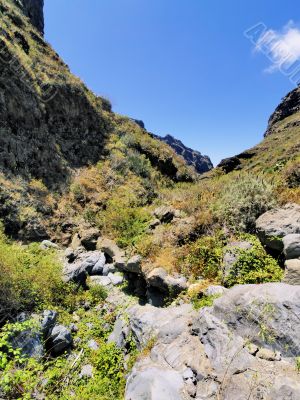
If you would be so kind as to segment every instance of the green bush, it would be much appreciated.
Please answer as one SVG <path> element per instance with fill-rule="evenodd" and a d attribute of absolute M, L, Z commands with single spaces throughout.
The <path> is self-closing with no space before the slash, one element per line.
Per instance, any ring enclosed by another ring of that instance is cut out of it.
<path fill-rule="evenodd" d="M 24 246 L 8 241 L 2 232 L 0 234 L 0 322 L 9 318 L 23 311 L 33 311 L 49 304 L 66 304 L 67 299 L 72 302 L 71 295 L 72 287 L 64 283 L 61 278 L 61 265 L 54 250 L 49 250 L 45 251 L 40 249 L 38 244 L 32 244 L 28 246 Z"/>
<path fill-rule="evenodd" d="M 213 210 L 220 223 L 226 226 L 235 232 L 248 232 L 250 233 L 255 231 L 255 222 L 258 217 L 265 212 L 276 205 L 275 196 L 273 192 L 273 187 L 268 183 L 259 177 L 254 177 L 250 175 L 239 176 L 225 185 L 225 186 L 218 201 L 214 205 Z"/>
<path fill-rule="evenodd" d="M 237 260 L 234 264 L 225 280 L 224 284 L 229 287 L 238 284 L 255 284 L 280 281 L 282 278 L 283 272 L 275 259 L 268 255 L 263 247 L 255 236 L 246 235 L 243 238 L 251 242 L 252 248 L 247 250 L 243 249 L 235 249 L 235 251 L 238 256 Z"/>
<path fill-rule="evenodd" d="M 226 241 L 221 231 L 214 236 L 204 236 L 200 238 L 194 243 L 188 247 L 187 252 L 188 252 L 187 256 L 180 259 L 178 265 L 181 272 L 187 276 L 192 276 L 195 278 L 201 278 L 213 280 L 218 278 L 223 257 L 223 248 L 226 243 Z"/>

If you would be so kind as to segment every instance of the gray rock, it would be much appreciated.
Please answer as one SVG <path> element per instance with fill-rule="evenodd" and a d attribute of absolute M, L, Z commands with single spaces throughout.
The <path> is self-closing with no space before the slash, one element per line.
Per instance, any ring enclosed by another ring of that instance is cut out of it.
<path fill-rule="evenodd" d="M 299 258 L 294 260 L 287 260 L 285 263 L 285 273 L 284 275 L 283 282 L 292 285 L 300 285 L 300 262 Z"/>
<path fill-rule="evenodd" d="M 63 352 L 71 347 L 73 342 L 71 333 L 69 329 L 62 325 L 56 325 L 52 330 L 49 336 L 47 343 L 52 354 L 57 355 L 62 354 Z"/>
<path fill-rule="evenodd" d="M 94 228 L 90 228 L 88 229 L 87 229 L 80 231 L 79 235 L 82 246 L 87 250 L 90 251 L 96 250 L 97 241 L 100 235 L 100 231 L 98 229 Z"/>
<path fill-rule="evenodd" d="M 109 273 L 115 273 L 117 270 L 115 266 L 115 264 L 105 264 L 103 268 L 102 274 L 105 276 L 108 276 Z"/>
<path fill-rule="evenodd" d="M 41 242 L 40 247 L 42 250 L 55 249 L 59 249 L 59 246 L 56 244 L 48 240 L 45 240 Z"/>
<path fill-rule="evenodd" d="M 277 378 L 274 386 L 271 390 L 271 393 L 268 395 L 267 400 L 296 400 L 300 399 L 300 382 L 296 382 L 296 381 L 287 377 L 280 377 L 278 378 Z"/>
<path fill-rule="evenodd" d="M 98 344 L 95 340 L 91 339 L 87 344 L 87 345 L 90 349 L 95 351 L 99 349 L 99 345 Z"/>
<path fill-rule="evenodd" d="M 156 288 L 163 292 L 176 296 L 182 291 L 187 289 L 187 283 L 185 278 L 181 276 L 174 277 L 169 275 L 164 268 L 156 268 L 150 272 L 146 277 L 146 281 L 149 287 Z"/>
<path fill-rule="evenodd" d="M 74 263 L 69 263 L 65 264 L 63 272 L 63 277 L 66 282 L 73 281 L 80 284 L 85 285 L 86 279 L 88 275 L 92 274 L 93 269 L 98 262 L 98 261 L 103 259 L 103 254 L 97 250 L 93 252 L 81 253 L 77 258 Z"/>
<path fill-rule="evenodd" d="M 286 259 L 295 259 L 300 257 L 300 234 L 289 234 L 283 238 L 284 254 Z"/>
<path fill-rule="evenodd" d="M 44 338 L 47 338 L 49 334 L 49 333 L 53 328 L 55 326 L 58 314 L 56 311 L 50 310 L 47 310 L 43 311 L 41 319 L 41 327 L 42 333 Z"/>
<path fill-rule="evenodd" d="M 104 272 L 103 271 L 106 261 L 104 253 L 100 253 L 100 256 L 98 260 L 94 266 L 93 267 L 91 271 L 91 275 L 100 275 Z"/>
<path fill-rule="evenodd" d="M 112 283 L 111 279 L 107 276 L 92 276 L 90 279 L 90 286 L 95 286 L 100 285 L 106 287 L 110 285 L 112 285 Z"/>
<path fill-rule="evenodd" d="M 221 296 L 229 290 L 225 288 L 225 287 L 217 285 L 212 285 L 205 289 L 204 294 L 206 296 Z"/>
<path fill-rule="evenodd" d="M 127 323 L 121 318 L 120 318 L 115 322 L 113 331 L 108 338 L 108 343 L 115 343 L 117 347 L 124 349 L 127 342 L 128 334 L 129 336 L 129 328 Z"/>
<path fill-rule="evenodd" d="M 36 331 L 32 329 L 27 329 L 13 336 L 10 341 L 14 349 L 21 349 L 22 355 L 40 360 L 44 355 L 44 349 L 42 336 L 39 331 Z"/>
<path fill-rule="evenodd" d="M 172 400 L 179 400 L 183 399 L 182 395 L 182 391 L 184 387 L 184 382 L 180 373 L 173 370 L 156 367 L 152 367 L 141 371 L 136 371 L 131 374 L 127 382 L 125 400 L 161 400 L 165 399 Z"/>
<path fill-rule="evenodd" d="M 97 249 L 102 251 L 103 252 L 112 259 L 119 258 L 123 258 L 126 256 L 125 255 L 124 251 L 119 248 L 115 242 L 109 239 L 105 238 L 100 238 L 97 243 Z"/>
<path fill-rule="evenodd" d="M 283 251 L 283 243 L 282 238 L 290 234 L 300 234 L 300 206 L 296 204 L 288 204 L 280 208 L 276 208 L 265 213 L 258 218 L 256 222 L 257 233 L 262 243 L 270 249 L 278 251 Z"/>
<path fill-rule="evenodd" d="M 214 301 L 213 310 L 214 315 L 219 318 L 231 327 L 239 336 L 251 338 L 251 341 L 257 345 L 279 351 L 286 356 L 293 356 L 300 353 L 300 338 L 298 332 L 300 332 L 300 286 L 293 286 L 282 283 L 269 283 L 261 285 L 239 285 L 226 292 L 222 297 Z"/>
<path fill-rule="evenodd" d="M 93 376 L 93 366 L 90 364 L 88 364 L 83 366 L 79 375 L 79 378 L 92 378 Z"/>
<path fill-rule="evenodd" d="M 124 279 L 124 277 L 119 273 L 114 274 L 110 273 L 109 272 L 108 277 L 111 281 L 111 283 L 115 286 L 121 285 L 123 283 Z"/>
<path fill-rule="evenodd" d="M 126 271 L 138 274 L 142 273 L 141 264 L 142 257 L 138 255 L 136 255 L 132 257 L 127 261 L 125 268 Z"/>

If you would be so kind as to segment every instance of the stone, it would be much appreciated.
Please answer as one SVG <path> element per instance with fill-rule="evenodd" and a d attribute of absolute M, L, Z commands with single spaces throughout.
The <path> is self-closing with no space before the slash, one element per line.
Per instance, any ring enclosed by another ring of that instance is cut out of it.
<path fill-rule="evenodd" d="M 129 334 L 129 329 L 128 325 L 122 318 L 118 318 L 114 324 L 114 328 L 112 332 L 109 336 L 108 339 L 108 343 L 115 343 L 118 348 L 124 349 L 126 345 L 128 336 Z"/>
<path fill-rule="evenodd" d="M 20 349 L 23 356 L 34 358 L 38 360 L 42 359 L 44 355 L 44 348 L 41 333 L 32 329 L 27 329 L 21 332 L 20 332 L 12 337 L 10 341 L 14 349 Z"/>
<path fill-rule="evenodd" d="M 142 258 L 140 255 L 135 255 L 128 260 L 124 269 L 129 272 L 131 272 L 137 274 L 141 274 L 142 272 L 141 264 Z"/>
<path fill-rule="evenodd" d="M 90 279 L 89 284 L 91 287 L 99 285 L 106 287 L 112 285 L 112 283 L 111 279 L 107 276 L 91 276 Z"/>
<path fill-rule="evenodd" d="M 283 278 L 283 282 L 292 285 L 300 285 L 300 262 L 299 258 L 294 260 L 287 260 L 285 263 L 285 273 Z"/>
<path fill-rule="evenodd" d="M 285 257 L 287 260 L 291 259 L 295 259 L 300 257 L 300 234 L 288 234 L 290 235 L 286 235 L 283 239 L 284 253 Z"/>
<path fill-rule="evenodd" d="M 110 257 L 112 259 L 119 258 L 117 259 L 123 258 L 125 257 L 125 253 L 119 248 L 115 242 L 109 239 L 105 238 L 99 238 L 97 242 L 97 250 L 100 250 Z"/>
<path fill-rule="evenodd" d="M 206 296 L 221 296 L 229 290 L 224 287 L 219 285 L 212 285 L 205 289 L 204 294 Z"/>
<path fill-rule="evenodd" d="M 57 320 L 58 314 L 56 311 L 50 310 L 44 310 L 41 317 L 41 328 L 44 339 L 48 337 L 50 332 L 53 328 L 55 325 Z"/>
<path fill-rule="evenodd" d="M 271 393 L 268 395 L 267 400 L 296 400 L 300 399 L 300 384 L 299 380 L 298 382 L 288 377 L 278 377 L 274 385 L 271 389 Z"/>
<path fill-rule="evenodd" d="M 59 355 L 63 353 L 65 351 L 71 348 L 73 341 L 71 333 L 69 329 L 62 325 L 55 325 L 48 337 L 47 345 L 49 349 L 53 355 Z"/>
<path fill-rule="evenodd" d="M 150 272 L 146 277 L 146 282 L 149 287 L 156 288 L 163 292 L 170 294 L 174 296 L 187 289 L 187 283 L 185 278 L 181 276 L 175 277 L 168 275 L 167 271 L 163 268 L 156 268 Z"/>
<path fill-rule="evenodd" d="M 256 354 L 256 356 L 262 359 L 269 361 L 279 361 L 281 360 L 281 356 L 279 352 L 275 352 L 269 349 L 263 348 L 261 348 Z"/>
<path fill-rule="evenodd" d="M 114 274 L 110 273 L 109 273 L 107 277 L 111 280 L 111 283 L 115 286 L 121 285 L 123 283 L 124 279 L 124 277 L 119 273 Z"/>
<path fill-rule="evenodd" d="M 45 240 L 41 242 L 40 247 L 42 250 L 55 249 L 59 249 L 59 246 L 55 243 L 52 242 L 48 240 Z"/>
<path fill-rule="evenodd" d="M 91 275 L 99 275 L 103 274 L 103 270 L 106 262 L 106 259 L 104 253 L 100 253 L 100 256 L 98 260 L 94 266 L 93 267 L 91 271 Z"/>
<path fill-rule="evenodd" d="M 90 349 L 95 351 L 99 349 L 99 345 L 98 344 L 95 340 L 92 339 L 88 341 L 87 345 Z"/>
<path fill-rule="evenodd" d="M 88 275 L 92 274 L 93 269 L 98 262 L 101 263 L 103 259 L 103 254 L 98 251 L 82 253 L 77 257 L 75 262 L 65 264 L 63 271 L 63 277 L 66 282 L 72 281 L 80 284 L 85 286 L 87 277 Z"/>
<path fill-rule="evenodd" d="M 126 388 L 125 400 L 139 400 L 143 399 L 148 400 L 160 400 L 164 399 L 175 400 L 179 400 L 183 399 L 182 394 L 181 394 L 184 387 L 184 383 L 181 374 L 173 370 L 156 367 L 152 367 L 141 371 L 135 371 L 128 377 Z"/>
<path fill-rule="evenodd" d="M 271 346 L 272 350 L 281 352 L 284 357 L 293 356 L 300 353 L 300 338 L 298 332 L 300 332 L 300 286 L 294 286 L 283 283 L 268 283 L 261 285 L 239 285 L 234 287 L 228 291 L 221 297 L 215 300 L 213 306 L 213 312 L 215 316 L 219 318 L 234 329 L 237 334 L 243 337 L 251 337 L 253 343 L 261 347 L 268 348 Z"/>
<path fill-rule="evenodd" d="M 109 273 L 115 273 L 117 270 L 115 266 L 115 264 L 105 264 L 102 271 L 102 275 L 107 276 L 108 276 Z"/>
<path fill-rule="evenodd" d="M 158 218 L 161 223 L 168 223 L 172 221 L 175 215 L 175 211 L 172 207 L 166 206 L 162 206 L 157 208 L 154 210 L 154 216 Z"/>
<path fill-rule="evenodd" d="M 256 224 L 257 233 L 262 243 L 272 250 L 280 252 L 283 250 L 283 238 L 290 234 L 300 234 L 300 205 L 290 203 L 280 208 L 276 208 L 266 212 L 257 219 Z"/>
<path fill-rule="evenodd" d="M 83 366 L 79 375 L 79 378 L 93 378 L 93 366 L 90 364 L 88 364 Z"/>
<path fill-rule="evenodd" d="M 81 242 L 81 244 L 86 250 L 91 251 L 96 250 L 97 241 L 100 236 L 100 232 L 98 229 L 94 228 L 90 228 L 85 230 L 80 231 L 79 235 Z"/>

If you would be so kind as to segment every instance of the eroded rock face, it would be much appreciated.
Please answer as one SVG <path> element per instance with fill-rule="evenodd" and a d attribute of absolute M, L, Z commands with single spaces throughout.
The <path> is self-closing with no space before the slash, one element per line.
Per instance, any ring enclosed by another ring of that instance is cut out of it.
<path fill-rule="evenodd" d="M 43 35 L 44 33 L 44 15 L 43 11 L 44 5 L 44 0 L 15 0 L 16 4 L 22 7 L 22 9 L 24 13 L 30 20 L 33 26 L 35 26 L 38 31 Z"/>
<path fill-rule="evenodd" d="M 144 307 L 136 305 L 128 310 L 129 320 L 126 328 L 141 348 L 152 339 L 153 345 L 150 354 L 136 363 L 127 381 L 125 399 L 130 400 L 160 400 L 164 398 L 185 400 L 195 398 L 199 400 L 210 399 L 216 400 L 220 399 L 233 400 L 250 399 L 254 400 L 287 398 L 296 399 L 299 393 L 299 381 L 295 366 L 295 357 L 300 354 L 299 339 L 297 334 L 300 330 L 300 308 L 299 304 L 300 287 L 277 283 L 271 284 L 238 286 L 229 290 L 225 290 L 220 298 L 216 300 L 212 308 L 204 308 L 197 312 L 188 305 L 158 309 L 148 305 Z M 118 330 L 123 340 L 126 335 L 124 325 L 119 323 Z M 161 397 L 161 393 L 166 393 L 166 397 Z M 273 334 L 276 340 L 270 340 Z M 174 384 L 170 385 L 170 376 Z"/>

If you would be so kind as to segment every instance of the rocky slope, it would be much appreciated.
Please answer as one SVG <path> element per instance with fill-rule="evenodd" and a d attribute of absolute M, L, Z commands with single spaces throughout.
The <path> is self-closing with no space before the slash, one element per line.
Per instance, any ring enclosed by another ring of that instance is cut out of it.
<path fill-rule="evenodd" d="M 29 18 L 33 26 L 43 35 L 44 33 L 44 15 L 43 10 L 44 4 L 44 0 L 15 0 L 16 5 L 20 7 L 25 15 Z"/>
<path fill-rule="evenodd" d="M 70 73 L 68 68 L 41 36 L 41 0 L 36 15 L 31 8 L 33 1 L 0 0 L 1 23 L 0 138 L 0 217 L 5 227 L 0 226 L 0 397 L 7 399 L 29 399 L 122 400 L 190 400 L 268 400 L 299 399 L 300 344 L 299 339 L 300 303 L 300 215 L 299 142 L 297 96 L 290 101 L 290 94 L 271 119 L 272 132 L 256 147 L 222 163 L 220 167 L 207 173 L 201 180 L 175 151 L 146 131 L 142 122 L 114 114 L 108 101 L 95 95 Z M 175 141 L 179 153 L 183 144 Z M 12 241 L 11 237 L 21 239 L 22 243 Z"/>

